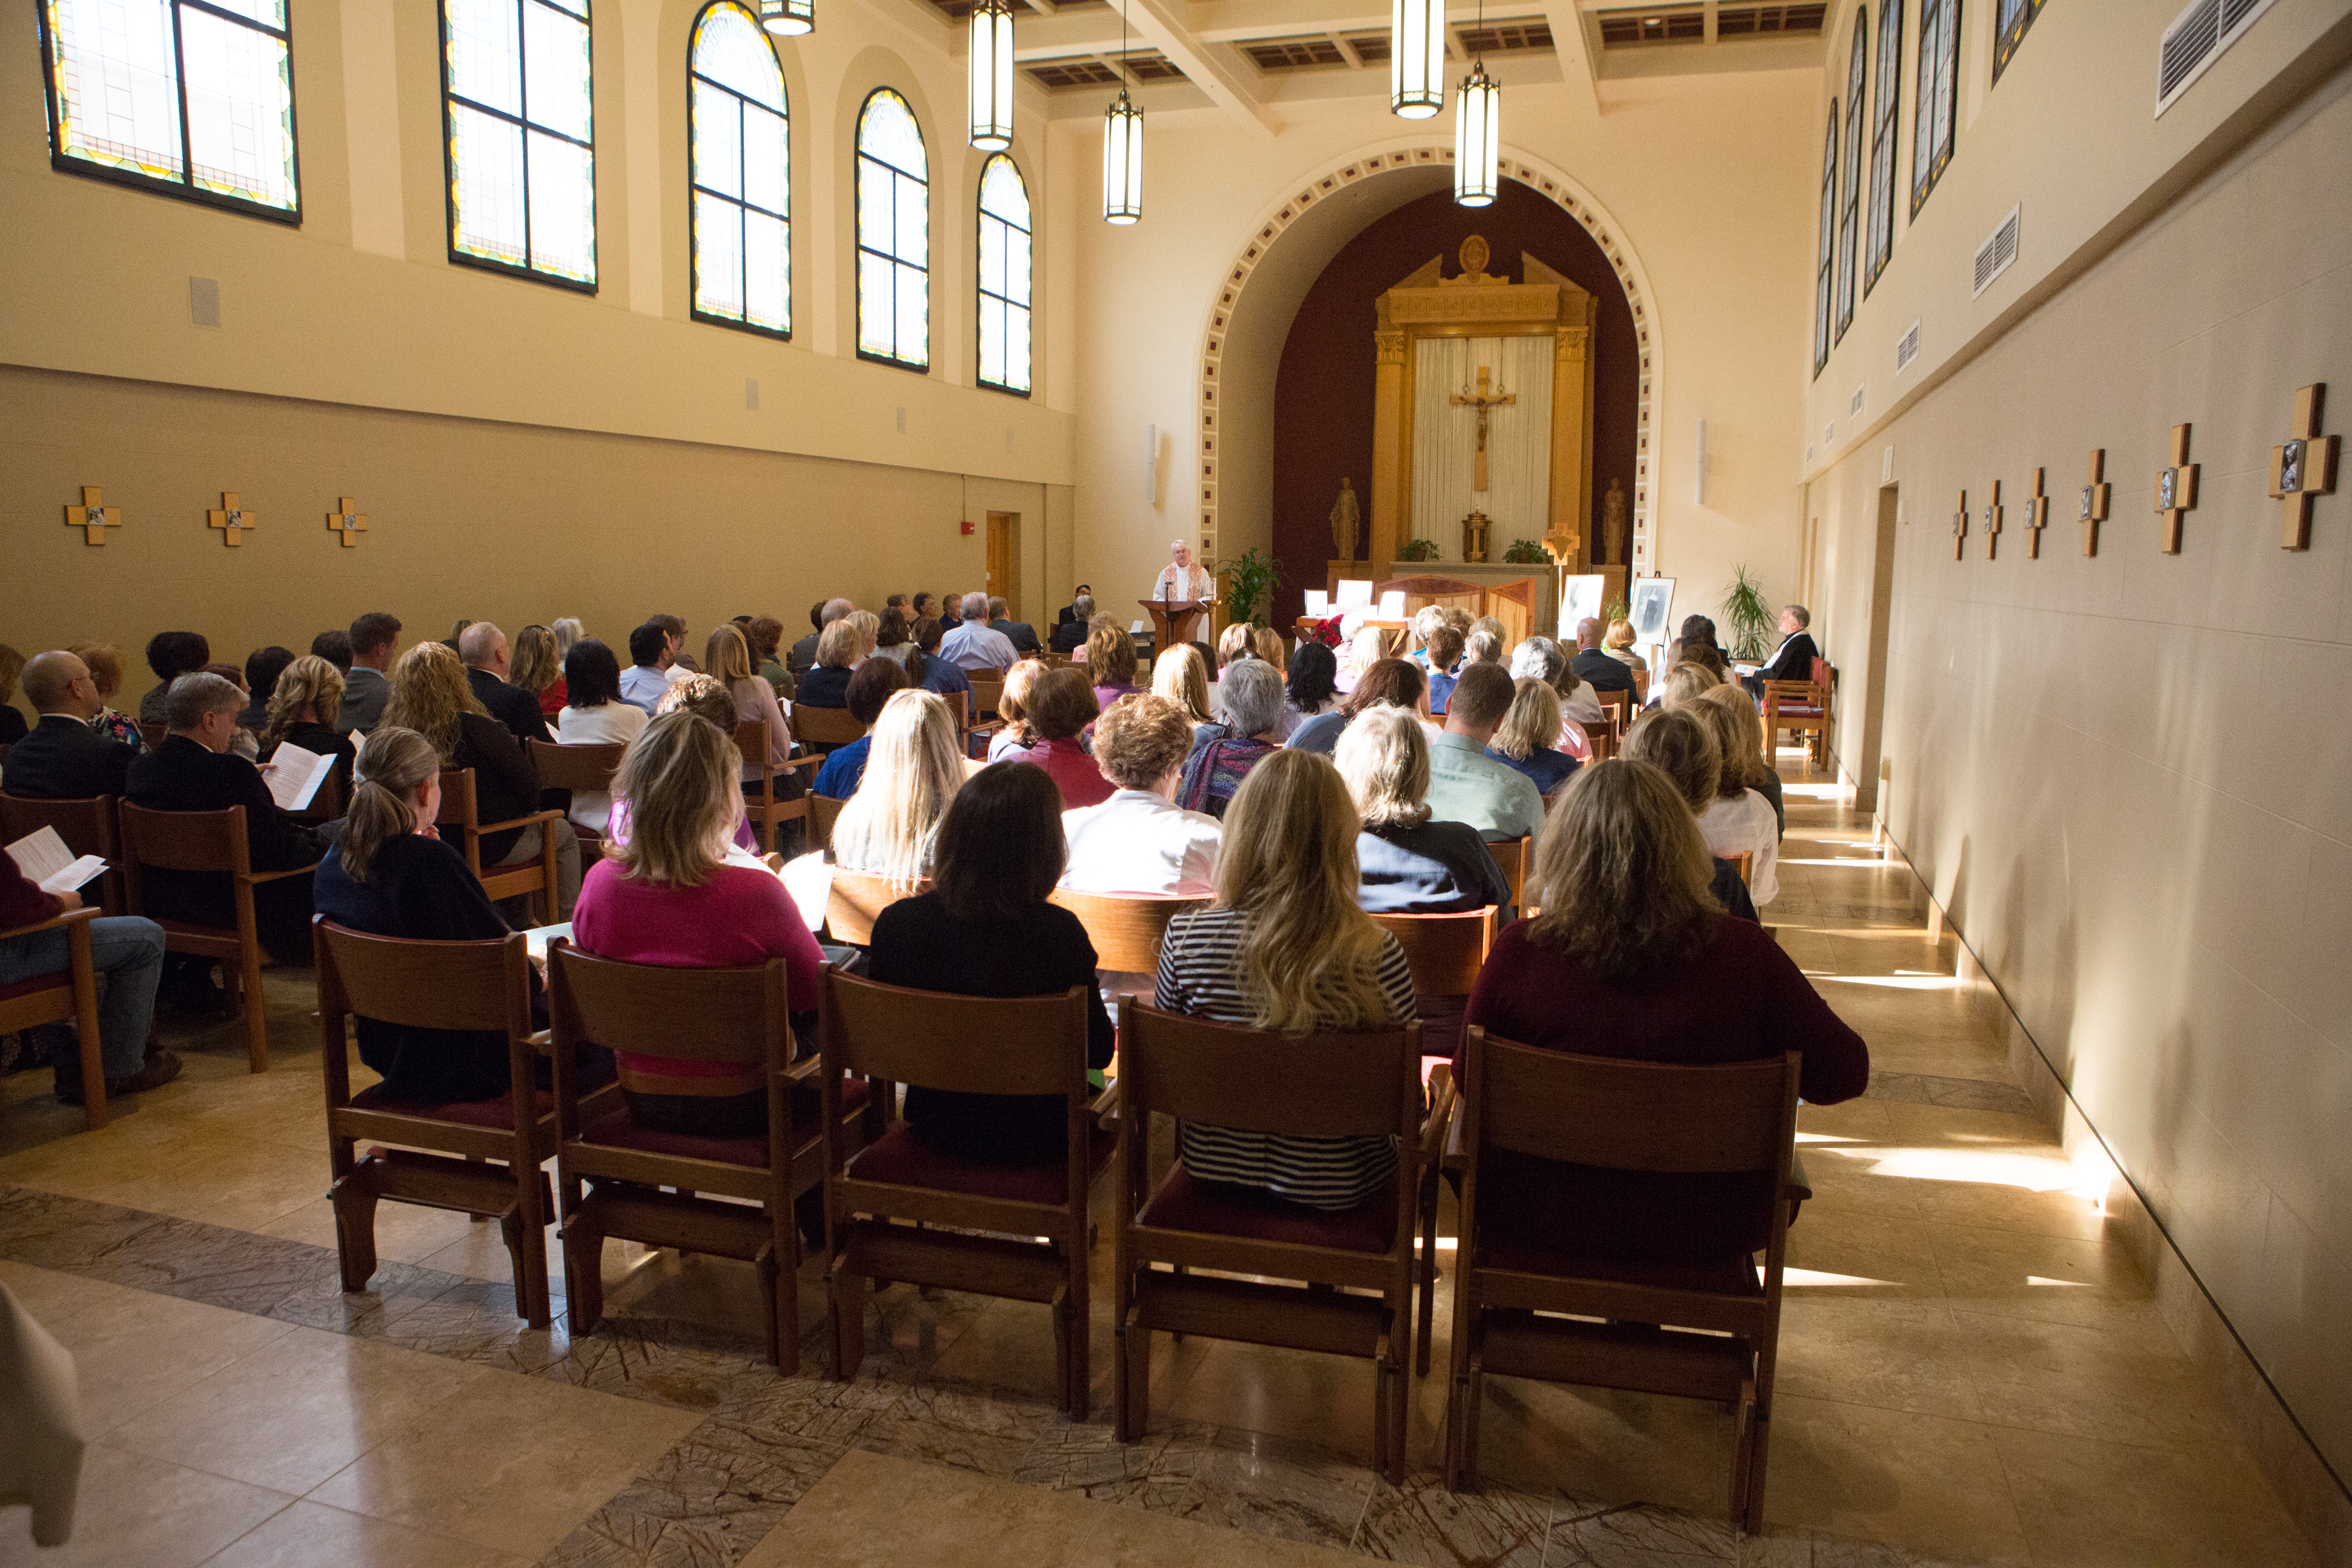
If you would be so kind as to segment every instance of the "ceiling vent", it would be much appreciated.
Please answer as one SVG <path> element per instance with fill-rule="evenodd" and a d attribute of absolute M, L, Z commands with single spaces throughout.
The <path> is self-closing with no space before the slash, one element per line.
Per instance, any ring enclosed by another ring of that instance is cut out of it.
<path fill-rule="evenodd" d="M 1706 37 L 1706 18 L 1703 7 L 1696 5 L 1619 10 L 1599 13 L 1596 18 L 1604 48 L 1658 44 L 1704 43 Z"/>
<path fill-rule="evenodd" d="M 1355 52 L 1361 63 L 1367 66 L 1384 64 L 1391 58 L 1391 37 L 1387 31 L 1371 33 L 1343 35 L 1343 41 Z"/>
<path fill-rule="evenodd" d="M 1520 17 L 1457 30 L 1456 37 L 1463 51 L 1473 56 L 1522 52 L 1554 52 L 1555 43 L 1548 22 L 1540 17 Z"/>
<path fill-rule="evenodd" d="M 2273 0 L 2193 0 L 2163 32 L 2159 44 L 2158 95 L 2154 114 L 2160 117 L 2216 58 L 2249 29 L 2253 22 L 2269 8 Z"/>
<path fill-rule="evenodd" d="M 1895 349 L 1895 371 L 1898 376 L 1917 358 L 1920 350 L 1921 322 L 1916 320 L 1899 340 Z"/>
<path fill-rule="evenodd" d="M 1979 296 L 2015 261 L 2018 252 L 2021 208 L 2014 206 L 1977 251 L 1974 258 L 1972 299 Z"/>
<path fill-rule="evenodd" d="M 1344 66 L 1349 63 L 1336 42 L 1325 36 L 1260 40 L 1243 44 L 1243 50 L 1262 71 L 1271 73 Z"/>
<path fill-rule="evenodd" d="M 1109 84 L 1118 79 L 1115 72 L 1097 59 L 1086 58 L 1035 63 L 1025 68 L 1027 74 L 1041 86 L 1052 90 Z"/>
<path fill-rule="evenodd" d="M 1856 388 L 1850 401 L 1849 416 L 1856 419 L 1862 415 L 1865 405 L 1866 396 L 1866 385 Z"/>
<path fill-rule="evenodd" d="M 1717 11 L 1717 38 L 1774 35 L 1820 36 L 1825 21 L 1826 3 L 1724 5 Z"/>

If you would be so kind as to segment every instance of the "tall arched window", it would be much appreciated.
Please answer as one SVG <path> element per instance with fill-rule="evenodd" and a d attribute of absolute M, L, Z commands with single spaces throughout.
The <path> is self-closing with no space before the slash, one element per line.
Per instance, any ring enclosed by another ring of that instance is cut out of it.
<path fill-rule="evenodd" d="M 693 312 L 697 317 L 783 336 L 790 335 L 789 174 L 788 102 L 780 63 L 756 17 L 736 0 L 715 0 L 699 14 L 689 54 L 691 226 L 693 255 Z"/>
<path fill-rule="evenodd" d="M 1837 101 L 1832 100 L 1828 111 L 1820 194 L 1817 258 L 1816 317 L 1813 337 L 1813 373 L 1816 378 L 1825 365 L 1831 346 L 1832 273 L 1836 209 L 1840 120 Z"/>
<path fill-rule="evenodd" d="M 591 26 L 588 0 L 441 0 L 450 258 L 494 267 L 593 290 L 596 275 Z"/>
<path fill-rule="evenodd" d="M 2014 56 L 2024 37 L 2043 8 L 2046 0 L 1999 0 L 1991 79 L 1996 83 Z"/>
<path fill-rule="evenodd" d="M 1863 112 L 1868 39 L 1866 8 L 1858 6 L 1853 17 L 1845 128 L 1844 161 L 1836 265 L 1836 341 L 1841 341 L 1853 321 L 1856 306 L 1856 274 L 1858 269 L 1864 117 Z"/>
<path fill-rule="evenodd" d="M 1911 214 L 1916 217 L 1953 155 L 1956 142 L 1958 68 L 1959 43 L 1959 0 L 1921 0 L 1915 111 L 1915 142 L 1912 164 Z"/>
<path fill-rule="evenodd" d="M 45 55 L 53 166 L 146 186 L 299 223 L 299 199 L 286 0 L 223 0 L 219 5 L 180 0 L 44 0 L 39 11 Z"/>
<path fill-rule="evenodd" d="M 986 160 L 980 181 L 978 234 L 978 384 L 984 387 L 1026 396 L 1032 389 L 1031 308 L 1033 240 L 1030 201 L 1021 174 L 1010 155 L 999 153 Z"/>
<path fill-rule="evenodd" d="M 883 87 L 870 94 L 861 110 L 857 132 L 856 166 L 858 353 L 860 357 L 921 370 L 929 366 L 928 185 L 927 159 L 919 127 L 904 97 Z"/>
<path fill-rule="evenodd" d="M 1894 223 L 1902 26 L 1902 0 L 1884 0 L 1878 27 L 1879 70 L 1872 112 L 1868 237 L 1863 289 L 1865 297 L 1891 257 Z"/>

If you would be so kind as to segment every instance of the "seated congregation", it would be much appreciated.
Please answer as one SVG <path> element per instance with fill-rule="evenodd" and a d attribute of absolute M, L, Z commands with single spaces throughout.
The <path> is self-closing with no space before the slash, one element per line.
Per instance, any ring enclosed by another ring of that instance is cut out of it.
<path fill-rule="evenodd" d="M 819 602 L 796 644 L 766 615 L 720 623 L 689 658 L 684 621 L 657 615 L 610 644 L 571 617 L 507 634 L 479 620 L 407 647 L 389 613 L 225 666 L 199 633 L 159 633 L 145 650 L 157 683 L 126 716 L 119 651 L 86 644 L 25 660 L 20 686 L 40 720 L 0 758 L 8 837 L 45 825 L 112 868 L 80 892 L 48 893 L 0 862 L 0 994 L 73 970 L 93 1002 L 47 1041 L 58 1095 L 89 1109 L 171 1081 L 182 1060 L 152 1042 L 156 1007 L 238 1014 L 262 1069 L 261 965 L 316 969 L 344 1288 L 367 1287 L 379 1201 L 457 1206 L 505 1224 L 523 1315 L 544 1323 L 554 1299 L 541 1224 L 559 1218 L 572 1332 L 595 1328 L 606 1237 L 743 1258 L 760 1273 L 770 1358 L 799 1364 L 798 1259 L 823 1258 L 834 1376 L 856 1370 L 875 1279 L 977 1290 L 1045 1305 L 1068 1415 L 1087 1415 L 1089 1246 L 1114 1251 L 1119 1435 L 1148 1425 L 1153 1332 L 1232 1337 L 1356 1354 L 1374 1366 L 1379 1467 L 1402 1474 L 1407 1362 L 1431 1359 L 1441 1185 L 1457 1199 L 1448 1479 L 1474 1486 L 1480 1367 L 1730 1397 L 1742 1425 L 1733 1515 L 1756 1525 L 1784 1233 L 1805 1193 L 1792 1162 L 1794 1105 L 1861 1094 L 1869 1054 L 1758 921 L 1774 898 L 1782 804 L 1762 714 L 1696 616 L 1654 679 L 1619 628 L 1582 623 L 1575 649 L 1428 610 L 1398 647 L 1371 631 L 1336 650 L 1244 626 L 1150 657 L 1082 592 L 1045 640 L 988 595 L 918 594 Z M 1175 1118 L 1174 1163 L 1154 1172 L 1151 1116 Z M 328 757 L 315 794 L 290 799 L 285 778 Z M 1684 1120 L 1666 1148 L 1625 1131 Z M 373 1081 L 352 1088 L 344 1026 Z"/>

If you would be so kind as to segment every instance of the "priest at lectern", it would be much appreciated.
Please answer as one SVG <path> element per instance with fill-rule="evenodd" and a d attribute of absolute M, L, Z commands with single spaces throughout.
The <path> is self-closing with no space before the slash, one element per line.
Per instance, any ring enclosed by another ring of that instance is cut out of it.
<path fill-rule="evenodd" d="M 1182 539 L 1171 543 L 1171 563 L 1161 571 L 1153 586 L 1150 596 L 1157 601 L 1196 602 L 1210 599 L 1213 590 L 1213 579 L 1208 569 L 1194 561 L 1189 544 Z"/>

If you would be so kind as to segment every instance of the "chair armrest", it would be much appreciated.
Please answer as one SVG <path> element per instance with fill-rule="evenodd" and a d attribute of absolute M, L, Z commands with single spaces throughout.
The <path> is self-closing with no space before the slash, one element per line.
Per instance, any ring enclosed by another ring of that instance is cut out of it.
<path fill-rule="evenodd" d="M 0 942 L 53 930 L 62 929 L 77 921 L 96 918 L 103 912 L 99 905 L 85 905 L 35 922 L 0 931 Z"/>
<path fill-rule="evenodd" d="M 254 886 L 288 878 L 308 874 L 315 870 L 320 862 L 314 862 L 308 866 L 277 871 L 251 873 L 247 879 Z"/>
<path fill-rule="evenodd" d="M 967 735 L 986 733 L 992 734 L 1004 729 L 1006 721 L 1000 717 L 971 725 L 967 730 Z"/>
<path fill-rule="evenodd" d="M 778 765 L 774 771 L 782 773 L 799 768 L 807 768 L 813 773 L 821 768 L 824 759 L 822 755 L 810 754 L 792 759 L 789 763 Z"/>
<path fill-rule="evenodd" d="M 482 835 L 555 822 L 564 819 L 565 813 L 551 810 L 535 812 L 524 817 L 497 822 L 477 824 L 476 833 Z"/>
<path fill-rule="evenodd" d="M 790 1064 L 782 1075 L 788 1082 L 796 1085 L 807 1085 L 817 1081 L 823 1060 L 822 1054 L 813 1054 L 806 1058 Z"/>

